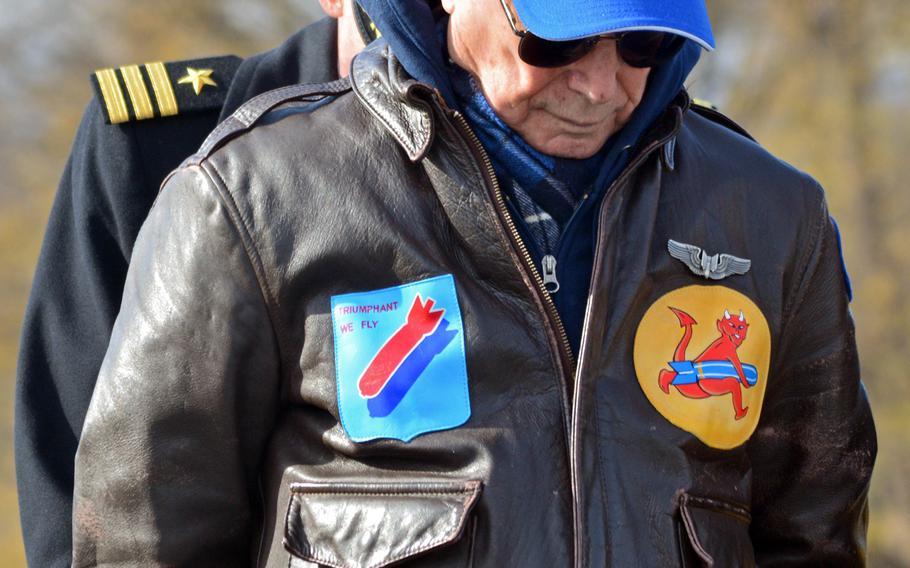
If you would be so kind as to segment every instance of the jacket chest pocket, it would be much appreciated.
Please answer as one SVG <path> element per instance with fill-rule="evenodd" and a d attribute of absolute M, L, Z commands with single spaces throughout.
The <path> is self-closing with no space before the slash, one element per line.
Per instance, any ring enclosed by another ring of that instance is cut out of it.
<path fill-rule="evenodd" d="M 388 483 L 296 483 L 291 486 L 291 495 L 285 525 L 284 546 L 292 555 L 291 567 L 378 568 L 403 563 L 416 566 L 467 567 L 471 565 L 473 523 L 471 512 L 479 497 L 482 485 L 479 481 L 415 481 Z"/>
<path fill-rule="evenodd" d="M 684 493 L 679 500 L 679 518 L 677 524 L 680 549 L 681 565 L 685 568 L 701 567 L 750 568 L 755 566 L 754 552 L 749 534 L 751 518 L 749 511 L 744 507 L 716 499 L 697 497 Z"/>

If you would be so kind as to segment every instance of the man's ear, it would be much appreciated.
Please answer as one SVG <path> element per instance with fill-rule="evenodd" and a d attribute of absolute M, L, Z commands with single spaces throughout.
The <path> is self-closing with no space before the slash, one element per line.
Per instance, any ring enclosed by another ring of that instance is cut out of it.
<path fill-rule="evenodd" d="M 344 14 L 344 0 L 318 0 L 324 12 L 329 16 L 337 19 L 342 17 Z"/>

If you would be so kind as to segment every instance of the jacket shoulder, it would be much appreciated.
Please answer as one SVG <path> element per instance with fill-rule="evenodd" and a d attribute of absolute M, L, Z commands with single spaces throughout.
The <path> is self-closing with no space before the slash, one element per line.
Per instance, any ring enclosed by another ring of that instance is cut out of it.
<path fill-rule="evenodd" d="M 326 83 L 291 85 L 263 93 L 249 100 L 216 127 L 209 135 L 196 153 L 185 161 L 184 165 L 199 164 L 228 142 L 250 131 L 266 116 L 280 107 L 296 103 L 301 104 L 304 111 L 316 108 L 328 99 L 339 96 L 351 90 L 351 85 L 348 77 Z"/>
<path fill-rule="evenodd" d="M 754 208 L 764 208 L 774 203 L 794 211 L 808 209 L 815 210 L 820 202 L 824 202 L 824 193 L 819 183 L 813 177 L 774 155 L 760 144 L 743 128 L 717 110 L 699 105 L 692 105 L 684 117 L 684 125 L 678 137 L 682 161 L 697 165 L 692 172 L 711 172 L 716 186 L 728 195 L 736 194 L 742 203 Z"/>
<path fill-rule="evenodd" d="M 225 101 L 228 89 L 242 60 L 238 56 L 228 55 L 216 57 L 170 62 L 156 62 L 101 69 L 94 72 L 90 78 L 98 102 L 103 111 L 104 121 L 108 124 L 119 124 L 195 114 L 220 110 Z"/>
<path fill-rule="evenodd" d="M 724 114 L 715 106 L 710 102 L 700 99 L 692 99 L 690 110 L 700 116 L 731 131 L 747 138 L 755 142 L 755 140 L 747 130 L 732 119 Z"/>

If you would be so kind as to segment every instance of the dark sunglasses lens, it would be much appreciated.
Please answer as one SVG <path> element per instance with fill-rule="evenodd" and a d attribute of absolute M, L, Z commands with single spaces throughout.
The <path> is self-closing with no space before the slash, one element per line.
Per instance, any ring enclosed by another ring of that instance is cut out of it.
<path fill-rule="evenodd" d="M 618 44 L 619 54 L 626 63 L 633 67 L 640 68 L 655 67 L 672 59 L 680 50 L 686 41 L 684 37 L 673 34 L 658 32 L 631 32 L 623 35 Z"/>
<path fill-rule="evenodd" d="M 521 59 L 527 64 L 539 67 L 552 68 L 568 65 L 580 59 L 590 52 L 597 40 L 585 39 L 570 41 L 554 41 L 543 39 L 528 32 L 520 41 L 518 52 Z"/>
<path fill-rule="evenodd" d="M 638 68 L 655 67 L 672 59 L 680 50 L 686 41 L 684 37 L 673 34 L 658 32 L 630 32 L 621 36 L 618 45 L 619 55 L 628 65 Z M 568 41 L 552 41 L 541 38 L 530 33 L 526 33 L 519 42 L 519 56 L 524 62 L 537 67 L 552 68 L 568 65 L 582 58 L 590 52 L 598 42 L 598 38 L 590 38 Z"/>

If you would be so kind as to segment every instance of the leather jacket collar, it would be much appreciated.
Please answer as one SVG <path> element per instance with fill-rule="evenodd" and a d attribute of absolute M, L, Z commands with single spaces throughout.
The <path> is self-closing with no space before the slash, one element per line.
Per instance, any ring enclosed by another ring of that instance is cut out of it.
<path fill-rule="evenodd" d="M 436 105 L 445 106 L 443 98 L 432 88 L 409 77 L 390 50 L 388 43 L 381 39 L 374 42 L 356 57 L 352 65 L 351 81 L 353 89 L 369 110 L 392 134 L 404 149 L 412 161 L 420 161 L 425 157 L 432 143 L 434 134 L 433 117 L 429 101 L 433 99 Z"/>

